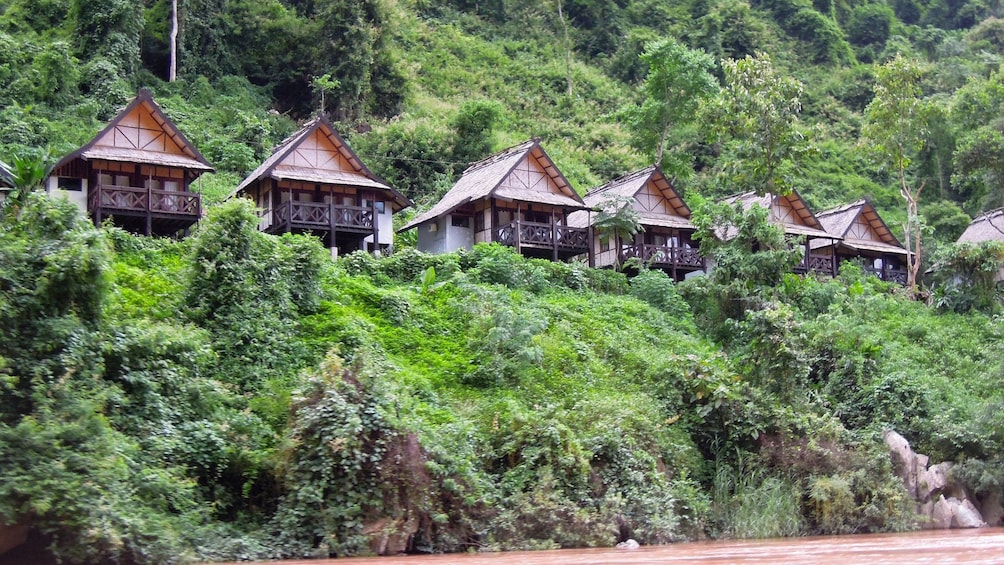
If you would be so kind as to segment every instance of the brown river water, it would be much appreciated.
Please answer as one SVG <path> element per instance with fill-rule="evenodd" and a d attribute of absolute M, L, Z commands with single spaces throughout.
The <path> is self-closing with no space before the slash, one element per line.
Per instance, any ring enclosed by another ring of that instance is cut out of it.
<path fill-rule="evenodd" d="M 1004 564 L 1004 528 L 972 530 L 929 531 L 901 534 L 884 534 L 735 541 L 708 541 L 644 547 L 634 550 L 600 549 L 576 549 L 549 551 L 380 557 L 278 562 L 282 565 L 500 565 L 621 565 L 692 564 L 709 565 L 742 564 L 771 564 L 776 565 L 815 564 L 864 565 L 899 563 L 915 565 L 964 563 L 969 564 Z"/>

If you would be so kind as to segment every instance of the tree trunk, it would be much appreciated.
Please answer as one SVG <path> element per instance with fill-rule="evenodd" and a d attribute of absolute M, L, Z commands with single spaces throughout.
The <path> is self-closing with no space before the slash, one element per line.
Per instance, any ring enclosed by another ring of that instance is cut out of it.
<path fill-rule="evenodd" d="M 567 94 L 570 98 L 573 93 L 573 83 L 570 70 L 571 58 L 571 48 L 569 43 L 568 28 L 566 21 L 563 14 L 562 4 L 562 0 L 557 0 L 557 5 L 558 15 L 563 29 L 564 39 Z"/>
<path fill-rule="evenodd" d="M 914 191 L 908 186 L 905 177 L 905 167 L 901 158 L 899 169 L 899 174 L 901 185 L 901 194 L 906 202 L 907 210 L 907 221 L 905 227 L 905 238 L 907 246 L 907 285 L 910 292 L 915 294 L 922 256 L 921 241 L 922 230 L 920 228 L 918 201 L 925 184 L 925 181 Z"/>
<path fill-rule="evenodd" d="M 170 53 L 169 74 L 168 81 L 173 83 L 176 79 L 177 69 L 177 48 L 178 26 L 178 0 L 172 0 L 171 24 L 170 39 Z"/>

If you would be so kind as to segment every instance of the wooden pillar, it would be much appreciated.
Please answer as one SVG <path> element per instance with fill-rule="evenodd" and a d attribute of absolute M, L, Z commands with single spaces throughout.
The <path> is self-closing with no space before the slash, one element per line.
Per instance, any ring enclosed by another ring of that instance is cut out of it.
<path fill-rule="evenodd" d="M 145 235 L 148 236 L 152 235 L 152 183 L 147 183 L 147 191 L 145 207 L 146 215 Z"/>
<path fill-rule="evenodd" d="M 551 224 L 552 252 L 552 260 L 556 262 L 558 261 L 558 238 L 557 225 L 552 208 L 551 215 Z"/>
<path fill-rule="evenodd" d="M 100 227 L 102 221 L 101 192 L 102 187 L 100 183 L 100 169 L 97 173 L 91 172 L 91 181 L 88 192 L 88 207 L 91 200 L 91 196 L 90 192 L 94 190 L 94 201 L 93 220 L 96 227 Z"/>
<path fill-rule="evenodd" d="M 337 205 L 335 200 L 334 196 L 329 204 L 329 248 L 335 248 L 336 234 L 337 233 L 336 220 Z M 292 218 L 292 206 L 290 209 L 290 218 Z"/>
<path fill-rule="evenodd" d="M 373 251 L 375 252 L 379 250 L 379 219 L 377 215 L 376 195 L 371 196 L 371 207 L 373 226 Z"/>
<path fill-rule="evenodd" d="M 489 227 L 491 234 L 490 242 L 498 242 L 498 213 L 496 203 L 493 197 L 490 206 L 490 220 Z"/>
<path fill-rule="evenodd" d="M 806 237 L 805 243 L 804 258 L 806 274 L 808 274 L 811 270 L 811 263 L 810 258 L 811 260 L 810 238 Z"/>
<path fill-rule="evenodd" d="M 594 232 L 592 224 L 591 225 L 591 218 L 587 228 L 587 245 L 588 265 L 591 269 L 595 267 L 595 257 Z"/>
<path fill-rule="evenodd" d="M 831 249 L 832 271 L 831 276 L 836 277 L 839 272 L 839 268 L 837 252 L 837 245 L 838 245 L 836 241 L 831 241 Z"/>

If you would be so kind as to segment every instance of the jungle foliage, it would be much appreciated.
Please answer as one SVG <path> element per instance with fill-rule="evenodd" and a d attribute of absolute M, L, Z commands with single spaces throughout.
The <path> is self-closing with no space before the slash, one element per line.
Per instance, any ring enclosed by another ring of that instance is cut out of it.
<path fill-rule="evenodd" d="M 496 244 L 438 257 L 406 249 L 383 259 L 355 252 L 332 263 L 311 237 L 261 235 L 251 206 L 238 202 L 217 207 L 188 241 L 153 240 L 87 223 L 69 203 L 31 192 L 18 212 L 4 214 L 0 235 L 0 514 L 5 524 L 28 523 L 43 535 L 53 553 L 72 562 L 162 563 L 260 558 L 338 556 L 388 550 L 447 551 L 607 546 L 629 536 L 648 544 L 700 537 L 745 537 L 901 530 L 913 527 L 912 510 L 879 436 L 894 427 L 932 457 L 962 462 L 975 492 L 990 494 L 1002 484 L 997 455 L 1004 446 L 998 414 L 1002 364 L 1001 316 L 926 306 L 848 264 L 836 281 L 784 275 L 791 253 L 754 253 L 753 240 L 767 246 L 779 235 L 756 213 L 742 219 L 739 236 L 713 251 L 726 269 L 677 284 L 660 271 L 643 270 L 629 281 L 622 273 L 522 257 Z M 954 258 L 977 276 L 1000 250 Z"/>
<path fill-rule="evenodd" d="M 977 0 L 897 0 L 889 4 L 788 0 L 655 2 L 579 0 L 557 4 L 512 0 L 245 0 L 180 2 L 179 79 L 167 83 L 171 0 L 9 0 L 0 7 L 0 185 L 8 194 L 0 219 L 0 523 L 30 525 L 65 561 L 159 563 L 359 554 L 395 547 L 418 552 L 605 546 L 630 536 L 646 544 L 701 537 L 743 537 L 902 530 L 913 526 L 909 505 L 880 442 L 881 431 L 893 427 L 933 459 L 959 462 L 957 479 L 979 496 L 1002 495 L 1002 320 L 995 276 L 1004 262 L 1000 246 L 951 247 L 972 214 L 1004 204 L 999 157 L 1004 129 L 1003 40 L 1000 7 Z M 263 236 L 247 203 L 221 203 L 243 177 L 315 110 L 329 112 L 368 166 L 426 207 L 474 160 L 535 135 L 579 192 L 647 164 L 660 154 L 706 235 L 730 223 L 738 234 L 728 242 L 701 241 L 719 267 L 713 275 L 677 283 L 642 266 L 638 275 L 523 258 L 497 245 L 433 257 L 402 245 L 388 258 L 355 253 L 330 262 L 315 239 Z M 142 86 L 218 169 L 195 183 L 210 212 L 187 241 L 147 239 L 88 223 L 67 202 L 45 199 L 34 189 L 53 159 L 88 141 Z M 908 216 L 900 188 L 924 186 L 908 222 L 923 249 L 930 305 L 847 264 L 835 281 L 787 275 L 796 258 L 759 212 L 699 203 L 730 192 L 797 188 L 815 210 L 868 196 L 899 236 Z M 885 161 L 860 139 L 897 117 L 873 104 L 877 82 L 902 61 L 917 63 L 903 102 L 925 108 L 904 160 Z M 704 102 L 673 100 L 674 92 L 689 92 Z"/>

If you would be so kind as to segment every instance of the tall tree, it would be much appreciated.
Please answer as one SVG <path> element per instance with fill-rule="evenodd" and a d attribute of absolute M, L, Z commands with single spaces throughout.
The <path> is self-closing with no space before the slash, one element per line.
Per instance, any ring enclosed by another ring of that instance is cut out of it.
<path fill-rule="evenodd" d="M 177 56 L 178 20 L 178 0 L 172 0 L 171 7 L 171 26 L 169 40 L 170 45 L 169 82 L 173 82 L 176 80 L 177 68 Z"/>
<path fill-rule="evenodd" d="M 705 114 L 713 139 L 721 145 L 724 157 L 720 160 L 725 182 L 732 190 L 753 191 L 759 194 L 790 192 L 802 157 L 811 151 L 811 146 L 806 140 L 800 128 L 798 119 L 801 109 L 802 84 L 794 78 L 783 76 L 776 71 L 767 53 L 758 52 L 755 56 L 748 56 L 739 60 L 727 59 L 722 61 L 725 84 L 718 97 L 707 106 Z"/>
<path fill-rule="evenodd" d="M 661 166 L 666 155 L 667 141 L 672 130 L 685 127 L 694 121 L 700 103 L 709 98 L 719 89 L 711 72 L 715 65 L 712 57 L 701 50 L 692 50 L 672 39 L 668 38 L 648 43 L 640 58 L 648 65 L 649 71 L 642 88 L 645 98 L 640 104 L 628 107 L 623 112 L 630 124 L 635 137 L 634 144 L 640 150 L 654 152 L 654 163 Z M 677 155 L 672 155 L 674 163 L 665 169 L 679 175 L 686 171 Z"/>
<path fill-rule="evenodd" d="M 907 219 L 903 229 L 907 246 L 908 288 L 915 292 L 922 256 L 921 240 L 922 230 L 921 220 L 918 210 L 918 202 L 925 183 L 916 184 L 912 176 L 911 165 L 925 145 L 931 108 L 921 95 L 920 81 L 924 71 L 917 62 L 899 55 L 877 69 L 877 82 L 875 86 L 875 96 L 866 109 L 863 133 L 873 148 L 893 171 L 897 178 L 901 195 L 906 205 Z"/>

